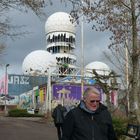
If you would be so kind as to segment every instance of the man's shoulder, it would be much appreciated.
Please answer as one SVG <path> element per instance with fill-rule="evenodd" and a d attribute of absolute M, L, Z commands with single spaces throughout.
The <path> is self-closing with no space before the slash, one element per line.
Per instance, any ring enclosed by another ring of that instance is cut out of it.
<path fill-rule="evenodd" d="M 74 107 L 76 108 L 71 109 L 69 112 L 73 114 L 79 114 L 81 111 L 82 110 L 78 107 Z"/>

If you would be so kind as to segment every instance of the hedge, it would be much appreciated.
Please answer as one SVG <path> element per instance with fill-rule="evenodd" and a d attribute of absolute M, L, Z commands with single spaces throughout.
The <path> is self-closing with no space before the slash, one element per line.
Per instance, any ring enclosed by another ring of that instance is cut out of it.
<path fill-rule="evenodd" d="M 26 109 L 12 109 L 14 110 L 10 110 L 8 113 L 8 116 L 11 117 L 43 117 L 43 115 L 37 114 L 29 114 Z"/>

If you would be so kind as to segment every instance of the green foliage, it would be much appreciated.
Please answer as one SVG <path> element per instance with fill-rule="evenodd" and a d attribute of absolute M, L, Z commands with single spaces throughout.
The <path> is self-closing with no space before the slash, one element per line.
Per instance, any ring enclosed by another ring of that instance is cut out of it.
<path fill-rule="evenodd" d="M 43 117 L 43 115 L 37 114 L 29 114 L 26 109 L 12 109 L 14 110 L 10 110 L 8 113 L 10 117 Z"/>
<path fill-rule="evenodd" d="M 64 68 L 68 68 L 68 64 L 66 63 L 64 63 L 63 66 Z"/>
<path fill-rule="evenodd" d="M 113 124 L 116 134 L 118 138 L 121 138 L 126 132 L 128 121 L 128 119 L 126 118 L 117 117 L 113 117 L 112 120 L 113 120 Z"/>

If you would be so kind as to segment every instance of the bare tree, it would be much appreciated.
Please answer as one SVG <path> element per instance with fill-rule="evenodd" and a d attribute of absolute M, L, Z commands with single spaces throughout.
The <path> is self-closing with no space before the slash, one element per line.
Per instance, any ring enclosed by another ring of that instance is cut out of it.
<path fill-rule="evenodd" d="M 5 37 L 10 37 L 12 39 L 16 39 L 18 37 L 29 34 L 31 32 L 24 30 L 26 31 L 20 30 L 22 29 L 27 26 L 25 25 L 12 25 L 11 23 L 11 19 L 9 20 L 8 16 L 8 12 L 9 12 L 14 9 L 19 11 L 27 13 L 29 10 L 29 9 L 33 11 L 39 18 L 46 18 L 46 15 L 44 11 L 44 8 L 49 5 L 52 5 L 52 0 L 0 0 L 0 38 Z M 64 0 L 59 0 L 59 2 L 64 2 Z M 4 49 L 4 48 L 0 46 L 0 49 Z"/>
<path fill-rule="evenodd" d="M 111 43 L 109 46 L 110 49 L 122 51 L 123 50 L 127 47 L 129 58 L 129 80 L 130 94 L 129 92 L 130 106 L 130 110 L 129 114 L 132 121 L 136 120 L 135 121 L 136 123 L 140 123 L 140 113 L 139 109 L 140 105 L 139 96 L 139 85 L 140 81 L 139 79 L 140 51 L 140 47 L 139 43 L 140 37 L 140 30 L 139 32 L 140 24 L 140 1 L 138 0 L 76 0 L 78 1 L 73 0 L 69 0 L 73 5 L 73 9 L 71 13 L 72 16 L 76 18 L 77 22 L 82 13 L 86 18 L 88 22 L 92 22 L 93 24 L 92 29 L 98 31 L 103 31 L 107 30 L 112 32 L 112 36 L 110 37 Z M 130 45 L 126 45 L 126 40 L 128 40 Z M 119 53 L 119 56 L 123 54 Z M 119 62 L 122 59 L 118 59 Z"/>
<path fill-rule="evenodd" d="M 14 37 L 20 34 L 20 35 L 25 33 L 26 32 L 22 33 L 24 32 L 18 32 L 18 30 L 22 27 L 24 26 L 20 26 L 12 25 L 7 16 L 7 14 L 10 10 L 14 9 L 18 10 L 22 12 L 27 12 L 29 8 L 30 9 L 38 16 L 42 16 L 44 14 L 43 11 L 43 7 L 45 7 L 45 1 L 43 0 L 1 0 L 0 3 L 0 37 L 5 36 L 3 35 L 8 36 L 9 36 L 13 38 Z"/>
<path fill-rule="evenodd" d="M 29 33 L 30 32 L 24 31 L 24 32 L 19 29 L 23 29 L 24 25 L 18 26 L 20 25 L 12 25 L 10 20 L 9 19 L 7 15 L 7 13 L 14 9 L 18 10 L 22 12 L 26 12 L 30 9 L 38 16 L 40 17 L 44 15 L 43 10 L 43 9 L 46 5 L 45 6 L 45 1 L 43 0 L 1 0 L 0 3 L 0 38 L 4 37 L 2 36 L 11 37 L 9 38 L 14 39 L 20 36 L 22 36 Z M 6 45 L 1 44 L 0 47 L 0 53 L 1 55 Z"/>
<path fill-rule="evenodd" d="M 5 49 L 5 45 L 4 44 L 0 44 L 0 56 L 2 54 L 4 49 Z"/>
<path fill-rule="evenodd" d="M 123 108 L 125 108 L 124 112 L 125 110 L 127 117 L 129 114 L 129 95 L 130 89 L 129 84 L 129 80 L 130 70 L 129 72 L 130 62 L 129 64 L 130 56 L 129 57 L 128 52 L 127 48 L 128 42 L 125 47 L 120 47 L 116 48 L 110 47 L 110 53 L 109 51 L 105 52 L 104 53 L 104 54 L 107 59 L 112 65 L 117 73 L 121 74 L 121 76 L 120 76 L 118 81 L 121 83 L 121 89 L 119 90 L 122 90 L 121 94 L 122 95 L 117 95 L 122 97 L 118 98 L 118 106 L 119 104 L 118 108 L 121 109 L 123 105 Z M 118 93 L 120 94 L 120 92 Z"/>

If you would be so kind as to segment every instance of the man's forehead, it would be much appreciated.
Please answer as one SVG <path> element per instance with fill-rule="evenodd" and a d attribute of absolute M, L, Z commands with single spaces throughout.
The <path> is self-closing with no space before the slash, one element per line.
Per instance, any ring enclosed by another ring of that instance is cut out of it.
<path fill-rule="evenodd" d="M 100 95 L 92 92 L 89 92 L 87 97 L 100 97 Z"/>

